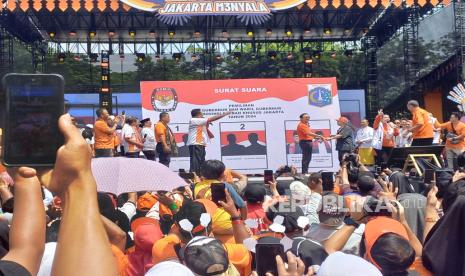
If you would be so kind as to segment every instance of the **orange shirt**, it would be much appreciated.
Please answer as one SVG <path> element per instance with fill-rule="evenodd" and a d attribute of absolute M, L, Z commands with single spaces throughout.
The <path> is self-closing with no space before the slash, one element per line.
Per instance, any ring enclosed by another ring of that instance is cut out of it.
<path fill-rule="evenodd" d="M 299 137 L 299 141 L 309 140 L 313 140 L 313 136 L 312 136 L 308 134 L 312 131 L 311 130 L 310 126 L 304 123 L 300 122 L 297 127 L 297 133 Z"/>
<path fill-rule="evenodd" d="M 95 122 L 94 126 L 95 146 L 94 144 L 95 149 L 113 149 L 114 147 L 114 135 L 112 130 L 104 120 L 100 119 L 99 119 Z"/>
<path fill-rule="evenodd" d="M 452 144 L 450 141 L 446 140 L 446 145 L 445 143 L 446 148 L 459 149 L 465 149 L 465 139 L 463 139 L 457 144 Z M 455 134 L 458 136 L 465 134 L 465 124 L 459 121 L 456 125 L 454 125 Z M 447 129 L 448 133 L 454 133 L 452 128 L 452 124 L 451 122 L 447 122 L 442 124 L 437 123 L 436 126 L 440 127 L 442 129 Z"/>
<path fill-rule="evenodd" d="M 423 125 L 413 133 L 413 139 L 432 138 L 434 137 L 434 132 L 432 123 L 430 121 L 429 113 L 425 110 L 421 108 L 417 108 L 413 113 L 413 117 L 412 119 L 413 123 L 412 125 L 414 126 L 418 124 L 419 124 Z"/>
<path fill-rule="evenodd" d="M 393 132 L 391 136 L 388 132 L 388 129 L 389 127 L 387 123 L 383 123 L 383 142 L 382 146 L 385 147 L 393 147 L 395 146 L 394 137 L 398 135 L 399 133 L 398 129 L 393 129 Z M 376 131 L 378 129 L 380 124 L 383 117 L 383 115 L 377 115 L 374 122 L 373 127 Z"/>
<path fill-rule="evenodd" d="M 167 128 L 164 123 L 163 123 L 159 121 L 156 125 L 155 128 L 155 134 L 156 142 L 159 143 L 162 141 L 161 138 L 163 135 L 165 138 L 165 142 L 166 140 L 166 134 Z"/>

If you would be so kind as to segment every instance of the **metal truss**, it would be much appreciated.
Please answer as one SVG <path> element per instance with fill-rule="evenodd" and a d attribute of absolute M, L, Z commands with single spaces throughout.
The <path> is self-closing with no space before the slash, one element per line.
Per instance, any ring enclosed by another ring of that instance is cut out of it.
<path fill-rule="evenodd" d="M 418 42 L 418 30 L 420 19 L 419 8 L 415 5 L 408 9 L 408 19 L 407 23 L 404 27 L 403 32 L 404 58 L 404 66 L 405 84 L 409 94 L 409 98 L 419 100 L 420 102 L 422 101 L 421 92 L 415 84 L 417 79 L 419 78 L 419 73 L 420 71 L 418 59 L 418 48 L 419 50 Z"/>
<path fill-rule="evenodd" d="M 379 109 L 379 93 L 377 88 L 378 84 L 377 82 L 378 78 L 378 69 L 377 58 L 378 42 L 376 37 L 367 36 L 363 41 L 365 52 L 365 56 L 367 81 L 366 95 L 367 119 L 374 119 L 377 114 L 377 110 Z"/>
<path fill-rule="evenodd" d="M 457 40 L 456 41 L 460 62 L 460 66 L 458 68 L 458 75 L 461 80 L 465 80 L 465 4 L 463 0 L 455 0 L 454 3 L 455 28 L 456 36 Z"/>

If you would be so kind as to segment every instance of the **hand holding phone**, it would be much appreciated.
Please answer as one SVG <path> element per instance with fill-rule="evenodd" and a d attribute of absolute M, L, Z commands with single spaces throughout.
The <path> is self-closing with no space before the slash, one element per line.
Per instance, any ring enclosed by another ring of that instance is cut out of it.
<path fill-rule="evenodd" d="M 264 170 L 264 182 L 265 184 L 269 184 L 269 183 L 274 181 L 273 172 L 272 170 Z"/>
<path fill-rule="evenodd" d="M 224 183 L 212 183 L 210 187 L 211 191 L 211 195 L 212 201 L 218 205 L 219 205 L 219 201 L 226 202 L 225 185 Z"/>

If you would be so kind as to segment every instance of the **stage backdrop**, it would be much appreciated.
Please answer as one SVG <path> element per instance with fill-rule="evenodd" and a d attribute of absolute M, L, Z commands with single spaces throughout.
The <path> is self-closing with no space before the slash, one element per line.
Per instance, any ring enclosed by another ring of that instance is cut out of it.
<path fill-rule="evenodd" d="M 221 159 L 227 167 L 247 173 L 262 173 L 265 168 L 275 170 L 281 165 L 287 164 L 301 167 L 301 154 L 297 136 L 295 132 L 301 113 L 309 113 L 311 117 L 310 124 L 313 130 L 326 136 L 336 133 L 338 127 L 335 121 L 340 115 L 338 92 L 335 78 L 294 78 L 290 79 L 249 79 L 194 81 L 141 81 L 142 118 L 150 118 L 157 123 L 160 112 L 169 111 L 171 118 L 170 126 L 174 133 L 179 147 L 179 156 L 172 158 L 171 168 L 175 170 L 181 168 L 189 170 L 189 152 L 185 144 L 190 116 L 190 111 L 195 108 L 201 108 L 206 118 L 229 110 L 234 113 L 214 123 L 210 128 L 215 136 L 207 146 L 207 159 Z M 338 167 L 337 155 L 334 148 L 334 142 L 313 142 L 313 156 L 310 166 L 310 171 L 328 170 L 335 171 Z"/>

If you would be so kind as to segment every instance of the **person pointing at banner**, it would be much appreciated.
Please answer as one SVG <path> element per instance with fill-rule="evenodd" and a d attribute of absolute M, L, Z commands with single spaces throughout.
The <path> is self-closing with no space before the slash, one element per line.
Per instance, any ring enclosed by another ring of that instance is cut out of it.
<path fill-rule="evenodd" d="M 209 132 L 208 127 L 209 123 L 220 119 L 232 113 L 233 112 L 228 112 L 221 114 L 205 119 L 200 109 L 194 109 L 190 112 L 192 117 L 189 123 L 188 138 L 187 144 L 189 148 L 190 160 L 190 172 L 200 173 L 200 169 L 201 165 L 205 162 L 205 157 L 206 153 L 205 149 L 208 139 L 214 136 Z"/>
<path fill-rule="evenodd" d="M 302 173 L 307 175 L 309 166 L 312 157 L 313 141 L 314 138 L 320 139 L 324 140 L 324 137 L 320 135 L 313 132 L 312 131 L 309 125 L 310 117 L 308 113 L 304 113 L 300 115 L 300 122 L 297 127 L 297 133 L 299 137 L 299 145 L 301 149 L 302 153 Z"/>

